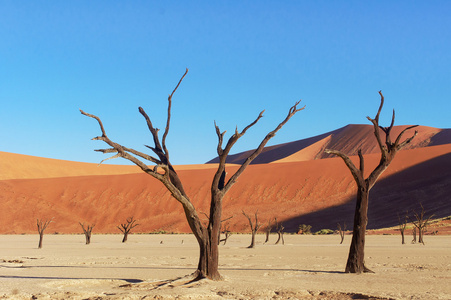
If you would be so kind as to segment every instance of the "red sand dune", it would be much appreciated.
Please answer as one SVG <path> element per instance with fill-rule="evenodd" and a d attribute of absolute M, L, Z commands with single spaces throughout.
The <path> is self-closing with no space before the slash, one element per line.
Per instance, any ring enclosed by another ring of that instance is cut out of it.
<path fill-rule="evenodd" d="M 0 152 L 1 163 L 0 200 L 2 204 L 0 215 L 0 233 L 36 233 L 36 219 L 53 219 L 53 223 L 48 227 L 48 232 L 73 233 L 81 232 L 78 222 L 95 223 L 94 233 L 120 233 L 116 226 L 130 216 L 134 216 L 140 223 L 134 232 L 150 232 L 162 230 L 169 232 L 189 232 L 181 205 L 171 197 L 162 184 L 148 175 L 141 173 L 137 167 L 88 164 L 30 157 Z M 372 153 L 371 139 L 361 132 L 367 130 L 365 125 L 351 125 L 335 131 L 351 131 L 356 140 L 350 139 L 346 142 L 337 138 L 338 133 L 323 135 L 300 149 L 291 150 L 291 154 L 271 160 L 278 163 L 250 165 L 224 199 L 223 218 L 234 216 L 228 221 L 233 231 L 248 231 L 247 221 L 241 212 L 253 213 L 258 209 L 259 220 L 263 223 L 275 217 L 284 222 L 287 231 L 295 232 L 300 223 L 313 225 L 313 230 L 324 228 L 336 229 L 336 223 L 345 221 L 349 228 L 352 224 L 354 205 L 355 185 L 349 171 L 340 158 L 333 158 L 312 160 L 327 143 L 330 148 L 353 152 L 355 147 L 345 148 L 351 144 L 357 144 L 371 153 L 365 155 L 366 170 L 371 170 L 378 162 L 380 154 Z M 451 141 L 448 136 L 450 131 L 420 126 L 417 144 L 418 148 L 401 151 L 370 193 L 369 228 L 382 228 L 397 225 L 397 213 L 403 214 L 407 210 L 418 209 L 421 201 L 428 215 L 434 213 L 437 218 L 451 216 Z M 202 165 L 177 168 L 187 193 L 201 214 L 208 213 L 209 195 L 211 179 L 215 170 L 213 165 Z M 232 173 L 236 166 L 228 166 L 228 174 Z M 300 144 L 300 141 L 287 144 Z"/>

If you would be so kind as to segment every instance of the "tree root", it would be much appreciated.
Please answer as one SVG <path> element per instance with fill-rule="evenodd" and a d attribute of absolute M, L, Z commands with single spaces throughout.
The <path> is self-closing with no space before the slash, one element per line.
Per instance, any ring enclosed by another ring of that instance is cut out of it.
<path fill-rule="evenodd" d="M 364 269 L 363 272 L 366 273 L 375 273 L 375 272 L 369 269 L 365 266 L 364 265 Z"/>

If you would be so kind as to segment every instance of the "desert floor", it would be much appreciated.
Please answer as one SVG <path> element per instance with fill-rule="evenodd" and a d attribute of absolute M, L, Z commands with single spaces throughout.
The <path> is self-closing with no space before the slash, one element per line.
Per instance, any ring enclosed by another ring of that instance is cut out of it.
<path fill-rule="evenodd" d="M 247 249 L 251 235 L 232 235 L 226 245 L 220 245 L 220 267 L 224 280 L 216 282 L 206 280 L 190 283 L 184 276 L 193 272 L 197 264 L 198 250 L 195 238 L 191 235 L 130 235 L 127 243 L 121 243 L 121 235 L 93 235 L 91 245 L 84 245 L 84 235 L 57 235 L 49 234 L 44 236 L 43 249 L 37 249 L 38 235 L 0 235 L 0 298 L 37 299 L 263 299 L 451 299 L 451 236 L 425 236 L 425 245 L 410 244 L 411 236 L 407 237 L 408 244 L 401 245 L 400 235 L 367 235 L 366 264 L 376 273 L 359 275 L 343 273 L 351 237 L 346 235 L 344 244 L 339 245 L 339 235 L 315 236 L 285 235 L 285 245 L 274 245 L 277 236 L 271 235 L 269 244 L 263 245 L 264 235 L 257 235 L 257 248 Z"/>

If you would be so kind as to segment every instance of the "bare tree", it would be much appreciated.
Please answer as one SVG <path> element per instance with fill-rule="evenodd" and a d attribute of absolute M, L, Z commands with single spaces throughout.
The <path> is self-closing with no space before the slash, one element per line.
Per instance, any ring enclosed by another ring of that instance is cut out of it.
<path fill-rule="evenodd" d="M 38 219 L 37 220 L 37 227 L 39 235 L 39 241 L 38 248 L 41 249 L 42 247 L 44 232 L 48 225 L 51 223 L 53 219 L 49 220 L 45 220 L 45 221 Z"/>
<path fill-rule="evenodd" d="M 343 228 L 340 223 L 337 223 L 337 227 L 341 238 L 340 244 L 342 244 L 344 240 L 345 233 L 346 227 L 346 223 L 343 223 Z"/>
<path fill-rule="evenodd" d="M 278 218 L 275 218 L 276 230 L 277 230 L 278 238 L 275 244 L 278 244 L 281 240 L 282 244 L 283 246 L 284 244 L 284 235 L 283 237 L 284 232 L 284 228 L 283 224 L 278 222 L 277 219 Z"/>
<path fill-rule="evenodd" d="M 272 230 L 274 226 L 274 223 L 272 223 L 272 219 L 270 218 L 268 221 L 268 225 L 266 226 L 265 233 L 266 236 L 264 244 L 265 242 L 266 244 L 269 240 L 269 237 Z"/>
<path fill-rule="evenodd" d="M 92 231 L 95 226 L 95 224 L 91 225 L 87 224 L 86 228 L 84 223 L 79 222 L 80 226 L 81 226 L 85 236 L 86 244 L 86 245 L 90 244 L 91 240 Z"/>
<path fill-rule="evenodd" d="M 390 134 L 394 124 L 395 116 L 394 109 L 390 127 L 383 127 L 379 126 L 379 116 L 384 103 L 384 98 L 381 91 L 379 91 L 381 102 L 377 113 L 374 119 L 367 117 L 368 120 L 372 122 L 374 129 L 374 134 L 381 152 L 381 156 L 379 164 L 371 173 L 368 178 L 364 179 L 364 158 L 361 149 L 358 150 L 360 165 L 358 169 L 349 157 L 341 151 L 326 149 L 325 152 L 339 156 L 345 163 L 351 172 L 357 185 L 357 197 L 353 229 L 353 235 L 348 258 L 345 270 L 346 273 L 352 273 L 373 272 L 365 266 L 364 259 L 365 234 L 368 220 L 367 216 L 369 196 L 369 192 L 376 182 L 379 177 L 387 168 L 394 158 L 397 152 L 409 143 L 417 135 L 417 130 L 413 136 L 401 142 L 401 138 L 406 131 L 417 126 L 417 125 L 406 127 L 397 137 L 393 143 Z M 385 142 L 381 137 L 380 129 L 385 135 Z"/>
<path fill-rule="evenodd" d="M 116 227 L 122 232 L 123 232 L 123 236 L 122 243 L 124 243 L 127 241 L 128 235 L 134 227 L 135 227 L 141 224 L 137 224 L 136 221 L 138 221 L 133 218 L 135 217 L 129 217 L 128 219 L 127 217 L 126 223 L 123 223 Z"/>
<path fill-rule="evenodd" d="M 416 227 L 413 227 L 412 230 L 412 235 L 413 239 L 412 239 L 411 243 L 414 244 L 417 242 L 416 231 Z"/>
<path fill-rule="evenodd" d="M 398 219 L 399 221 L 398 226 L 398 230 L 400 231 L 402 239 L 402 244 L 405 244 L 405 235 L 404 235 L 407 224 L 407 220 L 408 218 L 407 211 L 404 219 L 401 219 L 401 218 L 398 213 Z"/>
<path fill-rule="evenodd" d="M 418 242 L 423 244 L 424 246 L 424 242 L 423 237 L 429 222 L 433 216 L 434 215 L 431 215 L 427 218 L 425 220 L 425 212 L 424 208 L 422 204 L 420 204 L 421 208 L 421 212 L 419 214 L 415 211 L 413 211 L 414 216 L 415 220 L 410 219 L 412 223 L 418 230 Z M 416 234 L 415 236 L 415 242 L 416 240 Z"/>
<path fill-rule="evenodd" d="M 232 234 L 231 230 L 230 232 L 230 227 L 229 223 L 225 223 L 222 227 L 223 227 L 222 233 L 224 234 L 224 238 L 222 239 L 220 239 L 219 243 L 222 242 L 223 242 L 223 246 L 224 245 L 226 244 L 228 239 Z"/>
<path fill-rule="evenodd" d="M 242 210 L 242 214 L 247 218 L 251 229 L 251 244 L 246 248 L 254 248 L 255 246 L 255 236 L 259 229 L 260 229 L 261 225 L 258 221 L 258 210 L 254 213 L 255 223 L 253 223 L 251 217 L 244 212 L 244 210 Z"/>
<path fill-rule="evenodd" d="M 232 216 L 229 217 L 225 219 L 221 220 L 221 228 L 226 228 L 222 231 L 220 231 L 220 233 L 218 236 L 218 246 L 223 241 L 225 246 L 226 241 L 231 234 L 229 230 L 229 225 L 228 223 L 224 223 L 227 224 L 225 225 L 226 227 L 223 226 L 224 222 L 225 222 L 234 217 Z M 226 235 L 225 239 L 221 239 L 221 233 L 223 233 Z M 209 216 L 206 214 L 202 212 L 207 218 L 209 221 Z M 207 220 L 206 224 L 205 226 L 209 225 Z"/>
<path fill-rule="evenodd" d="M 223 198 L 246 168 L 262 151 L 267 142 L 284 126 L 293 115 L 304 108 L 296 108 L 300 101 L 296 102 L 289 110 L 288 114 L 282 122 L 272 131 L 265 136 L 258 147 L 249 155 L 233 175 L 226 180 L 226 159 L 234 144 L 253 126 L 263 117 L 263 110 L 257 118 L 240 132 L 236 129 L 223 149 L 223 143 L 225 131 L 221 132 L 215 121 L 215 127 L 218 140 L 217 151 L 219 158 L 218 168 L 213 177 L 211 188 L 211 195 L 209 219 L 207 226 L 203 225 L 198 213 L 185 191 L 180 178 L 170 162 L 168 150 L 166 146 L 166 139 L 169 133 L 171 114 L 172 98 L 188 71 L 188 68 L 168 98 L 167 120 L 166 125 L 161 141 L 158 135 L 158 129 L 154 127 L 147 113 L 140 106 L 139 111 L 146 121 L 153 138 L 154 146 L 146 146 L 155 153 L 156 157 L 152 156 L 114 142 L 108 137 L 101 121 L 97 116 L 80 111 L 81 113 L 96 120 L 100 126 L 103 135 L 93 138 L 107 143 L 111 148 L 98 150 L 103 153 L 116 153 L 111 158 L 122 157 L 132 162 L 138 166 L 146 173 L 162 182 L 171 194 L 183 207 L 187 221 L 198 242 L 200 250 L 198 267 L 194 275 L 196 279 L 207 278 L 214 280 L 220 280 L 221 276 L 218 270 L 219 249 L 218 244 L 221 224 L 222 204 Z M 156 164 L 150 168 L 143 160 Z"/>

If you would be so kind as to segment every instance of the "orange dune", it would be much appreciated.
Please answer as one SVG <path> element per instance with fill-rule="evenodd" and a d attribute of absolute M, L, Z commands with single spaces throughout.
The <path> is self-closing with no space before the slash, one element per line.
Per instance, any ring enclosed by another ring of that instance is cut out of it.
<path fill-rule="evenodd" d="M 96 164 L 53 159 L 3 152 L 0 151 L 0 180 L 13 179 L 55 178 L 62 177 L 82 176 L 101 175 L 127 174 L 138 173 L 142 172 L 136 165 L 126 165 Z M 179 170 L 198 169 L 204 169 L 213 168 L 216 166 L 203 164 L 201 165 L 184 165 L 178 166 Z"/>
<path fill-rule="evenodd" d="M 55 178 L 60 177 L 95 175 L 126 174 L 133 173 L 139 173 L 140 171 L 136 166 L 118 165 L 113 165 L 103 164 L 99 166 L 98 164 L 87 163 L 59 160 L 4 152 L 0 152 L 0 180 L 11 179 Z"/>
<path fill-rule="evenodd" d="M 181 205 L 169 194 L 161 183 L 145 173 L 127 174 L 130 166 L 115 166 L 75 163 L 70 173 L 57 165 L 71 162 L 46 161 L 36 158 L 34 173 L 30 175 L 14 170 L 9 173 L 2 171 L 4 179 L 0 181 L 0 200 L 2 204 L 0 215 L 0 233 L 36 233 L 36 219 L 53 219 L 53 223 L 48 227 L 48 232 L 73 233 L 81 232 L 78 222 L 95 223 L 94 233 L 120 233 L 116 226 L 130 216 L 134 216 L 140 224 L 134 232 L 150 232 L 162 230 L 169 232 L 189 232 Z M 248 231 L 248 224 L 241 212 L 253 213 L 258 210 L 259 220 L 264 223 L 275 217 L 284 222 L 287 231 L 295 232 L 301 223 L 313 225 L 314 230 L 325 228 L 336 228 L 336 223 L 346 221 L 349 229 L 353 219 L 355 186 L 349 171 L 339 158 L 254 165 L 250 165 L 224 199 L 223 218 L 234 216 L 228 221 L 233 231 Z M 442 217 L 451 215 L 449 196 L 451 192 L 451 144 L 440 145 L 401 151 L 373 189 L 370 196 L 369 228 L 378 228 L 396 225 L 397 219 L 396 213 L 403 213 L 407 208 L 417 210 L 421 201 L 427 212 Z M 202 216 L 208 212 L 211 178 L 215 171 L 214 167 L 200 168 L 193 167 L 181 167 L 178 172 L 188 194 Z M 373 168 L 379 161 L 379 154 L 366 154 L 366 170 Z M 227 166 L 228 174 L 232 174 L 237 166 Z M 93 170 L 98 170 L 95 176 L 85 176 Z M 29 157 L 28 165 L 33 165 L 33 159 Z M 10 165 L 18 165 L 12 159 Z"/>

